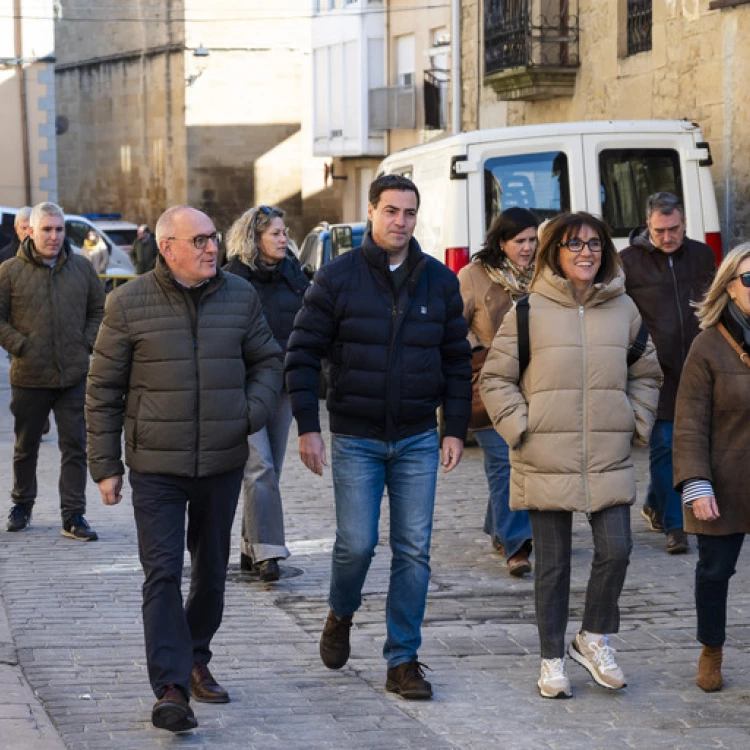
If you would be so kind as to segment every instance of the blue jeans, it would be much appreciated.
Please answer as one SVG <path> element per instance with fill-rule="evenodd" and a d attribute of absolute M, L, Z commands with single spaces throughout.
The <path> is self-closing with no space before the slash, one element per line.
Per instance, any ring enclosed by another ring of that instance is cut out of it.
<path fill-rule="evenodd" d="M 271 559 L 285 559 L 289 557 L 289 552 L 285 545 L 285 538 L 282 501 L 279 484 L 283 465 L 292 415 L 289 395 L 284 391 L 280 395 L 275 409 L 266 426 L 249 437 L 249 454 L 244 473 L 244 499 L 240 550 L 256 563 Z"/>
<path fill-rule="evenodd" d="M 662 515 L 665 534 L 683 528 L 682 496 L 674 490 L 673 481 L 673 474 L 672 451 L 674 422 L 666 420 L 657 420 L 652 431 L 649 444 L 650 478 L 645 504 L 655 509 Z"/>
<path fill-rule="evenodd" d="M 489 489 L 489 497 L 484 526 L 484 531 L 503 546 L 507 558 L 518 552 L 522 545 L 532 538 L 530 522 L 527 511 L 511 511 L 509 504 L 510 467 L 508 446 L 504 439 L 492 428 L 472 432 L 483 452 L 485 472 Z"/>
<path fill-rule="evenodd" d="M 329 606 L 340 617 L 352 615 L 361 606 L 361 591 L 377 545 L 381 500 L 387 487 L 390 515 L 390 544 L 392 555 L 389 587 L 386 604 L 387 637 L 383 652 L 389 668 L 416 659 L 421 640 L 420 630 L 424 615 L 430 573 L 429 556 L 439 454 L 438 432 L 434 430 L 393 442 L 338 435 L 332 436 L 332 473 L 336 508 L 337 528 L 333 551 Z"/>

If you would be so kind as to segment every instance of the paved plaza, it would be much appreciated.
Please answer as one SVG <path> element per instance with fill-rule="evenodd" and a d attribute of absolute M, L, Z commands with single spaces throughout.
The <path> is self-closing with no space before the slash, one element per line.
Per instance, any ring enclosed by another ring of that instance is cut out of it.
<path fill-rule="evenodd" d="M 730 590 L 729 638 L 725 652 L 725 690 L 707 696 L 693 684 L 697 659 L 692 584 L 696 553 L 671 558 L 664 551 L 664 537 L 649 531 L 633 508 L 634 550 L 622 600 L 622 631 L 612 641 L 630 685 L 619 693 L 604 692 L 577 664 L 568 664 L 575 697 L 566 701 L 541 700 L 536 689 L 539 661 L 533 602 L 533 579 L 513 580 L 481 531 L 487 494 L 479 448 L 469 448 L 459 469 L 439 480 L 432 558 L 433 571 L 419 660 L 429 665 L 435 696 L 431 702 L 406 702 L 384 691 L 385 665 L 381 655 L 389 561 L 386 501 L 383 508 L 383 532 L 352 633 L 352 658 L 338 673 L 325 669 L 318 656 L 318 639 L 327 611 L 326 600 L 334 522 L 330 469 L 322 479 L 305 470 L 296 455 L 296 433 L 292 434 L 283 484 L 288 544 L 292 554 L 277 585 L 265 585 L 239 570 L 239 518 L 235 530 L 224 622 L 214 642 L 213 672 L 233 697 L 227 705 L 193 704 L 201 726 L 195 732 L 174 736 L 150 727 L 153 699 L 147 679 L 140 608 L 142 575 L 138 560 L 129 488 L 120 506 L 106 508 L 90 482 L 88 519 L 101 537 L 96 543 L 80 543 L 61 536 L 57 482 L 59 462 L 54 424 L 40 453 L 39 494 L 31 529 L 12 535 L 0 529 L 0 590 L 8 621 L 0 610 L 0 747 L 12 750 L 195 748 L 278 750 L 328 749 L 383 750 L 406 748 L 430 750 L 504 748 L 511 750 L 750 748 L 750 577 L 744 552 Z M 591 552 L 590 534 L 583 516 L 575 524 L 570 636 L 579 626 Z M 0 494 L 5 514 L 11 485 L 12 421 L 9 412 L 8 362 L 0 357 Z M 645 451 L 636 452 L 640 497 L 645 493 Z"/>

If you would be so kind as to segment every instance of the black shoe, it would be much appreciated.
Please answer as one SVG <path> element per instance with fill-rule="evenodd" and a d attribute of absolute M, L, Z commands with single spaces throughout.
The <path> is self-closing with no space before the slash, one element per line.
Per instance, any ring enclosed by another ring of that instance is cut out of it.
<path fill-rule="evenodd" d="M 154 705 L 152 711 L 152 723 L 155 727 L 173 732 L 182 732 L 196 728 L 198 723 L 182 689 L 173 684 L 169 684 L 164 694 Z"/>
<path fill-rule="evenodd" d="M 278 581 L 280 577 L 280 569 L 276 559 L 270 559 L 262 562 L 258 565 L 258 570 L 261 581 L 266 583 Z"/>
<path fill-rule="evenodd" d="M 240 553 L 240 570 L 247 572 L 253 572 L 255 568 L 251 557 L 243 553 Z"/>
<path fill-rule="evenodd" d="M 331 669 L 341 669 L 347 662 L 350 655 L 350 632 L 352 625 L 352 616 L 339 618 L 334 612 L 330 610 L 320 641 L 320 655 L 324 665 Z"/>
<path fill-rule="evenodd" d="M 406 699 L 417 700 L 426 700 L 432 698 L 432 690 L 431 683 L 425 679 L 423 667 L 430 669 L 415 659 L 388 669 L 385 688 L 389 692 L 395 693 Z"/>
<path fill-rule="evenodd" d="M 62 535 L 71 538 L 81 541 L 94 541 L 98 539 L 98 535 L 90 526 L 82 514 L 78 514 L 73 516 L 69 519 L 63 522 Z"/>
<path fill-rule="evenodd" d="M 14 504 L 11 508 L 8 516 L 7 529 L 8 532 L 16 532 L 24 529 L 28 527 L 31 521 L 32 515 L 31 506 L 23 504 Z"/>

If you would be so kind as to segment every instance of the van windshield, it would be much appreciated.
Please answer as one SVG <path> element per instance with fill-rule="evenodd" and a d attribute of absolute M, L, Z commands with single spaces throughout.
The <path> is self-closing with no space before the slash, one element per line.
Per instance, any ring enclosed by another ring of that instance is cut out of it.
<path fill-rule="evenodd" d="M 667 191 L 677 196 L 682 203 L 683 199 L 679 154 L 671 149 L 606 149 L 599 154 L 602 215 L 611 229 L 614 236 L 628 236 L 630 231 L 646 224 L 645 210 L 648 196 L 659 191 Z"/>
<path fill-rule="evenodd" d="M 553 151 L 491 158 L 485 162 L 484 169 L 485 197 L 485 232 L 488 229 L 493 219 L 505 209 L 517 206 L 531 210 L 541 221 L 559 213 L 570 211 L 570 198 L 568 160 L 565 152 Z"/>

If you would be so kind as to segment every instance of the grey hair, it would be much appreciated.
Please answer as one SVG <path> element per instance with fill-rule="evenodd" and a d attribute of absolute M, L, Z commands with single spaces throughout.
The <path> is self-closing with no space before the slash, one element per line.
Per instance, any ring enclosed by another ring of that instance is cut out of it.
<path fill-rule="evenodd" d="M 685 215 L 684 207 L 678 197 L 671 193 L 663 191 L 652 194 L 647 198 L 646 211 L 647 218 L 651 217 L 653 213 L 657 212 L 663 215 L 668 215 L 677 210 L 683 218 Z"/>
<path fill-rule="evenodd" d="M 723 259 L 718 269 L 711 285 L 701 301 L 692 304 L 696 309 L 696 315 L 699 321 L 700 328 L 704 330 L 717 324 L 731 299 L 727 290 L 727 286 L 736 274 L 739 267 L 743 261 L 750 257 L 750 242 L 746 242 L 731 250 Z"/>
<path fill-rule="evenodd" d="M 260 249 L 260 239 L 263 233 L 268 230 L 274 219 L 283 218 L 285 214 L 283 210 L 273 207 L 259 206 L 247 210 L 233 223 L 226 236 L 227 259 L 236 257 L 252 269 L 256 269 L 256 263 Z"/>
<path fill-rule="evenodd" d="M 60 206 L 51 202 L 42 202 L 35 205 L 31 210 L 29 218 L 31 226 L 35 231 L 38 230 L 42 220 L 47 216 L 57 216 L 64 221 L 64 212 Z"/>
<path fill-rule="evenodd" d="M 155 233 L 157 244 L 160 244 L 162 239 L 166 239 L 171 236 L 174 230 L 174 219 L 177 214 L 186 210 L 195 210 L 188 206 L 181 205 L 171 207 L 165 210 L 159 218 L 155 227 Z"/>
<path fill-rule="evenodd" d="M 32 211 L 32 207 L 28 206 L 24 206 L 17 211 L 14 221 L 14 227 L 18 227 L 21 221 L 30 221 Z"/>

